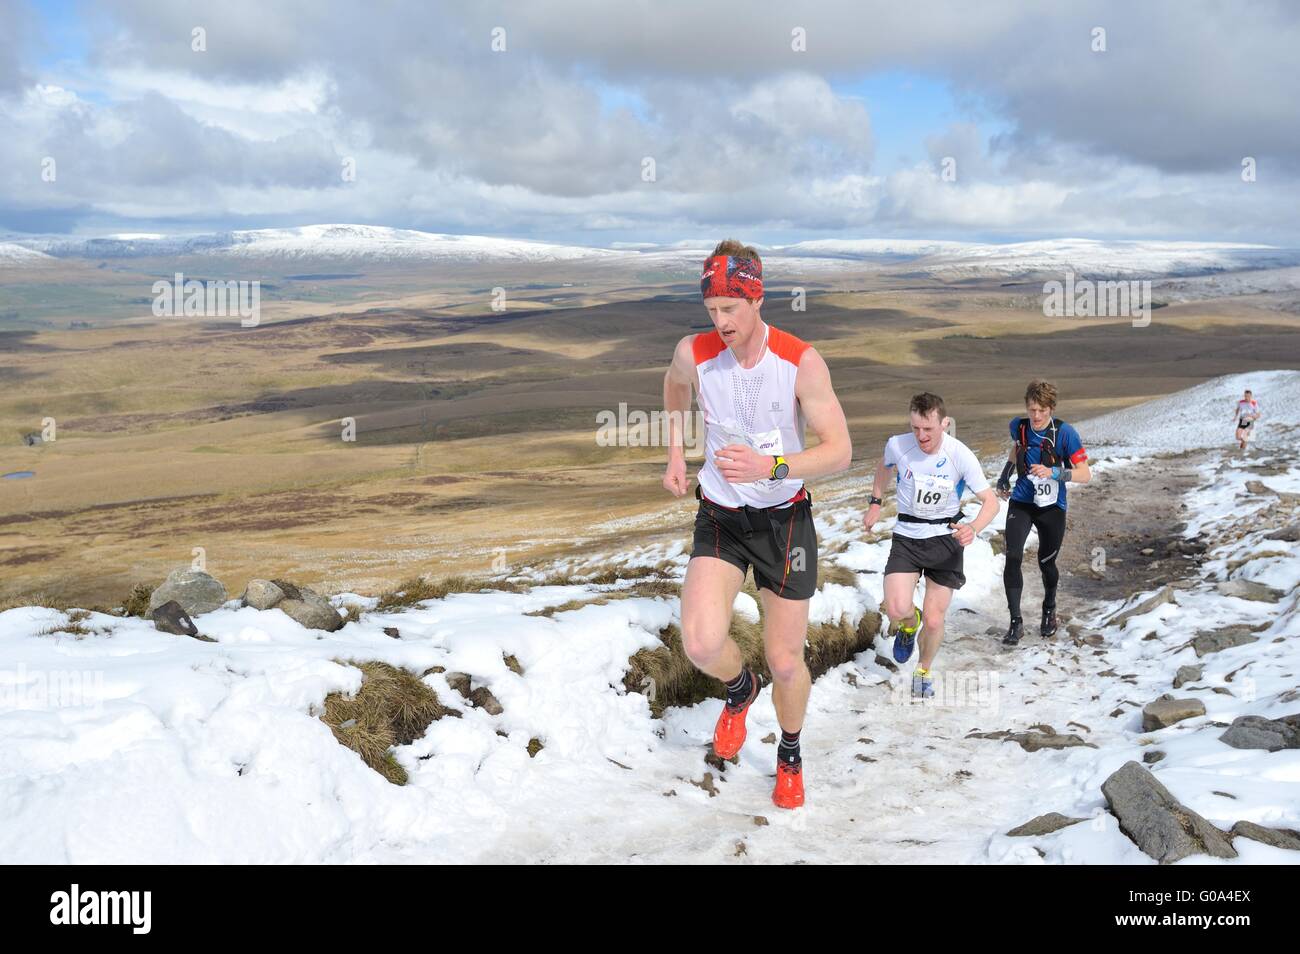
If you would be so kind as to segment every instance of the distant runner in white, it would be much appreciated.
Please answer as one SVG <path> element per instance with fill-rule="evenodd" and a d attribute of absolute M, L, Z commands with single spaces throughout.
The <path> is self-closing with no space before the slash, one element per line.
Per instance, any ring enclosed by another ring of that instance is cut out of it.
<path fill-rule="evenodd" d="M 1254 399 L 1251 389 L 1246 389 L 1242 399 L 1237 402 L 1234 407 L 1234 418 L 1237 422 L 1235 436 L 1241 450 L 1246 450 L 1248 442 L 1253 439 L 1255 433 L 1254 422 L 1260 419 L 1261 415 L 1258 402 Z"/>
<path fill-rule="evenodd" d="M 875 475 L 869 509 L 864 516 L 864 527 L 869 533 L 879 520 L 883 492 L 891 470 L 895 472 L 898 516 L 884 578 L 885 611 L 890 620 L 894 659 L 902 664 L 910 660 L 919 630 L 922 651 L 912 681 L 912 696 L 924 698 L 934 695 L 931 667 L 943 638 L 946 613 L 954 591 L 966 583 L 963 570 L 964 550 L 998 513 L 998 501 L 973 452 L 963 443 L 945 432 L 946 412 L 941 396 L 927 392 L 913 396 L 910 405 L 911 432 L 889 438 Z M 961 497 L 967 488 L 978 497 L 982 508 L 971 523 L 961 522 Z M 916 609 L 913 594 L 922 575 L 927 581 L 922 609 Z"/>

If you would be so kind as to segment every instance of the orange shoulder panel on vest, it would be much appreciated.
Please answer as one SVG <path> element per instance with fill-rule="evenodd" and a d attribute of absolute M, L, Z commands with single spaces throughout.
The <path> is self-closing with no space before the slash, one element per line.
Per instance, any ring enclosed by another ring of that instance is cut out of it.
<path fill-rule="evenodd" d="M 811 346 L 806 342 L 791 334 L 771 326 L 768 337 L 768 348 L 779 357 L 797 366 L 799 365 L 803 353 Z"/>
<path fill-rule="evenodd" d="M 698 365 L 715 357 L 724 350 L 726 346 L 722 340 L 719 332 L 715 328 L 713 332 L 696 334 L 692 343 L 695 364 Z"/>

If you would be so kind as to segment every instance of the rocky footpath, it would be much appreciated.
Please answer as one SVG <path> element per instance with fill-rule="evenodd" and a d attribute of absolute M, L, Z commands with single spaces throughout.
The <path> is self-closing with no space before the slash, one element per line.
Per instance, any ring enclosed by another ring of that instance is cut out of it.
<path fill-rule="evenodd" d="M 1112 727 L 1089 737 L 1100 750 L 1089 766 L 1074 765 L 1086 782 L 1064 792 L 1076 802 L 1071 810 L 1049 797 L 1041 814 L 993 839 L 994 854 L 1008 860 L 1023 853 L 1008 844 L 1026 838 L 1041 857 L 1078 855 L 1087 834 L 1114 826 L 1144 854 L 1163 865 L 1196 855 L 1236 859 L 1244 841 L 1290 850 L 1300 849 L 1295 822 L 1300 759 L 1300 606 L 1300 457 L 1295 429 L 1281 429 L 1268 452 L 1187 453 L 1104 467 L 1072 508 L 1060 592 L 1074 607 L 1082 593 L 1094 602 L 1075 612 L 1054 656 L 1091 654 L 1103 668 L 1090 673 L 1090 698 Z M 1044 733 L 1006 733 L 1006 740 L 1022 742 Z"/>

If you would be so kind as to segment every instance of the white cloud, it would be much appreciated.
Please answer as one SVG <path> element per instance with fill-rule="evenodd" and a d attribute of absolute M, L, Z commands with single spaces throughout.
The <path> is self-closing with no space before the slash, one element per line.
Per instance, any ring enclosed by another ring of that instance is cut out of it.
<path fill-rule="evenodd" d="M 38 69 L 11 36 L 0 38 L 0 224 L 112 220 L 116 231 L 155 230 L 173 223 L 285 224 L 290 221 L 356 221 L 491 233 L 700 231 L 733 225 L 753 230 L 1015 234 L 1118 234 L 1294 240 L 1300 127 L 1290 119 L 1298 83 L 1299 13 L 1265 0 L 1248 17 L 1214 4 L 1104 0 L 1084 10 L 938 0 L 927 5 L 864 10 L 851 0 L 738 8 L 703 16 L 696 3 L 629 0 L 612 12 L 598 0 L 560 0 L 547 4 L 400 4 L 380 8 L 302 0 L 233 0 L 211 7 L 134 0 L 90 9 L 95 47 L 84 62 Z M 930 164 L 884 174 L 873 167 L 876 116 L 842 87 L 865 72 L 886 68 L 951 81 L 960 102 L 976 106 L 924 139 Z M 60 181 L 43 189 L 32 155 L 59 158 Z M 1241 182 L 1238 153 L 1260 158 L 1260 181 Z M 488 30 L 499 24 L 508 30 L 509 53 L 491 53 Z M 1108 52 L 1087 49 L 1093 23 L 1108 26 Z M 808 53 L 790 51 L 791 26 L 808 30 Z M 958 181 L 940 181 L 938 162 L 955 156 Z M 357 159 L 357 182 L 340 182 L 343 156 Z M 207 29 L 208 51 L 190 50 L 190 29 Z M 33 22 L 13 0 L 0 0 L 20 24 Z M 642 182 L 641 162 L 654 158 L 658 180 Z"/>

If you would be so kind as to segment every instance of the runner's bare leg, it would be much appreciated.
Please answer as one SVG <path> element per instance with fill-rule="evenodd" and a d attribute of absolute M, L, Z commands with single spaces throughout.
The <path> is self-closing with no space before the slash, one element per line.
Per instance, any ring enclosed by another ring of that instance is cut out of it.
<path fill-rule="evenodd" d="M 713 557 L 697 556 L 689 560 L 681 597 L 682 637 L 685 654 L 697 668 L 715 678 L 725 681 L 733 679 L 741 672 L 744 662 L 738 646 L 729 634 L 734 602 L 744 582 L 744 574 L 735 565 Z"/>
<path fill-rule="evenodd" d="M 940 647 L 944 634 L 946 613 L 954 592 L 951 588 L 940 586 L 927 579 L 922 609 L 922 628 L 919 643 L 919 666 L 924 669 L 929 669 Z"/>
<path fill-rule="evenodd" d="M 900 572 L 886 574 L 884 582 L 884 611 L 892 623 L 906 622 L 910 625 L 915 620 L 914 605 L 914 593 L 920 577 L 920 573 L 909 573 Z"/>
<path fill-rule="evenodd" d="M 811 677 L 805 661 L 805 645 L 807 640 L 808 618 L 810 600 L 786 600 L 765 588 L 759 590 L 764 622 L 764 644 L 767 662 L 773 681 L 773 699 L 780 727 L 786 732 L 798 733 L 802 728 L 811 687 Z"/>

